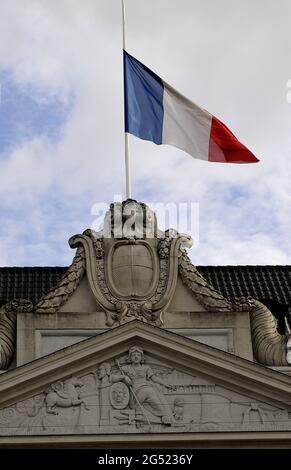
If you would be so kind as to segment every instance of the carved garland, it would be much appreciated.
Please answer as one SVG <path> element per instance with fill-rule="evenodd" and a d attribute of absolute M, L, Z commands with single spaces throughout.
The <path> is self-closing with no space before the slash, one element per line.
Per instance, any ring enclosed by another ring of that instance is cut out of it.
<path fill-rule="evenodd" d="M 211 286 L 207 282 L 202 276 L 191 262 L 188 256 L 184 250 L 180 258 L 179 267 L 179 271 L 182 281 L 195 295 L 197 299 L 207 310 L 217 312 L 223 312 L 230 313 L 233 311 L 233 307 L 231 303 L 227 300 L 217 291 Z"/>
<path fill-rule="evenodd" d="M 40 313 L 55 313 L 67 300 L 78 287 L 83 277 L 85 270 L 85 258 L 84 249 L 81 245 L 77 249 L 75 256 L 71 265 L 66 272 L 59 282 L 57 286 L 53 288 L 39 300 L 39 302 L 35 305 L 34 310 Z"/>

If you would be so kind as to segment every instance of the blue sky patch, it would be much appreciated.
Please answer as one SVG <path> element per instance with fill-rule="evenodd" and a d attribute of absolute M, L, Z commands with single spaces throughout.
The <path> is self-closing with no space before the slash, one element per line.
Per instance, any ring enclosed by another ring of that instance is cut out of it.
<path fill-rule="evenodd" d="M 73 105 L 73 99 L 65 105 L 59 101 L 56 97 L 52 96 L 45 97 L 41 100 L 39 93 L 30 86 L 24 87 L 19 87 L 8 73 L 2 73 L 0 77 L 1 94 L 0 99 L 0 153 L 7 151 L 20 143 L 24 140 L 30 139 L 36 136 L 45 136 L 52 140 L 57 140 L 60 138 L 63 126 L 67 120 Z"/>

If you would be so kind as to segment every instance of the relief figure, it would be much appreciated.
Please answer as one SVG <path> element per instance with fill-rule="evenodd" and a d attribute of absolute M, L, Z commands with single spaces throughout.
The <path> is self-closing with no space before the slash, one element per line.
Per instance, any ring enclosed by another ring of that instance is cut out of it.
<path fill-rule="evenodd" d="M 128 358 L 129 365 L 120 365 L 118 363 L 121 374 L 114 377 L 127 384 L 131 392 L 130 395 L 130 407 L 136 410 L 137 416 L 137 420 L 144 421 L 145 416 L 147 422 L 149 418 L 146 415 L 145 411 L 149 412 L 160 420 L 164 424 L 171 425 L 173 421 L 172 411 L 163 394 L 155 385 L 155 383 L 166 387 L 172 390 L 172 386 L 165 384 L 163 380 L 153 371 L 149 365 L 144 364 L 144 354 L 142 348 L 134 346 L 129 349 Z"/>
<path fill-rule="evenodd" d="M 68 408 L 72 406 L 79 406 L 83 404 L 84 408 L 88 410 L 88 408 L 84 400 L 80 399 L 80 389 L 84 384 L 79 378 L 73 377 L 65 382 L 59 381 L 50 385 L 46 391 L 45 401 L 47 414 L 48 413 L 56 415 L 58 414 L 56 407 L 64 408 Z"/>

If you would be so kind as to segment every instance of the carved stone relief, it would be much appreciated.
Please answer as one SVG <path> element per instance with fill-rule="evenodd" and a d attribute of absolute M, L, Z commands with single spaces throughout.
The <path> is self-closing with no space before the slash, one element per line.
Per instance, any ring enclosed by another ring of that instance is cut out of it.
<path fill-rule="evenodd" d="M 53 313 L 57 312 L 79 285 L 85 272 L 93 295 L 100 310 L 105 312 L 107 326 L 122 324 L 135 319 L 161 326 L 162 322 L 162 314 L 170 303 L 175 290 L 178 272 L 178 261 L 183 244 L 191 246 L 191 237 L 172 230 L 162 232 L 158 229 L 156 215 L 144 204 L 130 199 L 120 203 L 112 204 L 104 219 L 104 228 L 99 233 L 89 229 L 82 234 L 73 236 L 69 241 L 71 248 L 78 248 L 74 261 L 58 285 L 47 294 L 36 304 L 35 309 L 38 313 Z"/>
<path fill-rule="evenodd" d="M 170 236 L 167 232 L 162 240 L 152 239 L 145 240 L 133 238 L 127 238 L 120 240 L 104 238 L 102 233 L 96 233 L 90 230 L 86 230 L 83 235 L 77 235 L 71 238 L 70 243 L 72 247 L 83 246 L 86 254 L 87 274 L 90 286 L 98 305 L 106 314 L 106 323 L 109 327 L 115 324 L 122 324 L 135 319 L 161 326 L 162 322 L 162 314 L 171 301 L 176 284 L 178 269 L 178 259 L 180 252 L 180 248 L 183 243 L 190 244 L 190 237 L 183 235 Z"/>
<path fill-rule="evenodd" d="M 83 434 L 105 434 L 183 432 L 278 430 L 291 430 L 291 420 L 288 411 L 234 392 L 202 378 L 172 368 L 143 351 L 139 344 L 130 348 L 127 354 L 96 365 L 95 369 L 85 375 L 72 377 L 52 383 L 41 393 L 0 411 L 0 435 Z"/>
<path fill-rule="evenodd" d="M 45 392 L 46 396 L 45 395 L 46 412 L 57 415 L 58 413 L 57 408 L 69 408 L 75 406 L 79 406 L 83 405 L 87 410 L 88 408 L 84 400 L 80 399 L 80 388 L 84 385 L 81 379 L 75 378 L 77 377 L 73 377 L 65 382 L 59 381 L 50 385 Z"/>

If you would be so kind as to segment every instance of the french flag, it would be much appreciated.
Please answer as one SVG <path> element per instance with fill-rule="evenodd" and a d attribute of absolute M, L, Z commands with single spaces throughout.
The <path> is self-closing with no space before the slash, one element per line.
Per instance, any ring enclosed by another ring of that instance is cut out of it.
<path fill-rule="evenodd" d="M 132 134 L 142 139 L 151 141 L 158 145 L 163 144 L 171 145 L 181 149 L 195 158 L 213 162 L 238 163 L 254 163 L 259 161 L 233 134 L 222 122 L 208 112 L 186 98 L 164 81 L 152 71 L 124 50 L 124 89 L 125 111 L 125 132 Z"/>

